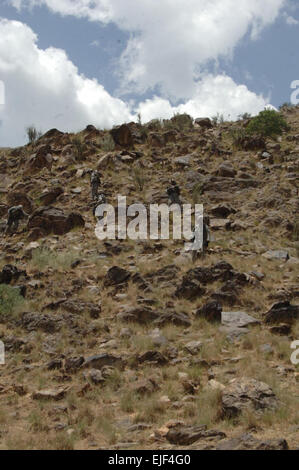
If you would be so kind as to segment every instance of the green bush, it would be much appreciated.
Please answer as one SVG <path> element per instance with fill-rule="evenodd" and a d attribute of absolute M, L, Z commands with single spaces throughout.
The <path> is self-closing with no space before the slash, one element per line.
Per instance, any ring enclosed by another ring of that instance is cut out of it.
<path fill-rule="evenodd" d="M 248 134 L 258 134 L 264 137 L 270 137 L 274 138 L 282 134 L 283 131 L 289 130 L 289 127 L 282 115 L 274 110 L 265 110 L 261 112 L 260 111 L 259 115 L 252 119 L 246 129 Z"/>
<path fill-rule="evenodd" d="M 72 263 L 80 257 L 80 253 L 72 250 L 63 252 L 57 252 L 45 247 L 45 248 L 41 247 L 33 251 L 31 263 L 33 267 L 43 270 L 47 268 L 51 268 L 57 270 L 61 269 L 63 270 L 70 269 Z"/>
<path fill-rule="evenodd" d="M 186 114 L 182 114 L 176 113 L 171 119 L 170 121 L 173 122 L 176 127 L 180 130 L 187 130 L 192 128 L 193 126 L 193 121 L 192 117 L 185 113 Z"/>
<path fill-rule="evenodd" d="M 84 160 L 84 153 L 87 147 L 83 140 L 80 136 L 77 135 L 72 138 L 72 143 L 75 149 L 75 160 L 79 162 Z"/>
<path fill-rule="evenodd" d="M 114 151 L 115 149 L 115 143 L 112 136 L 110 134 L 106 134 L 103 138 L 100 144 L 100 146 L 102 150 L 107 152 Z"/>
<path fill-rule="evenodd" d="M 18 289 L 12 287 L 5 284 L 0 284 L 0 321 L 5 317 L 11 317 L 15 315 L 20 307 L 21 307 L 25 300 L 21 295 Z"/>

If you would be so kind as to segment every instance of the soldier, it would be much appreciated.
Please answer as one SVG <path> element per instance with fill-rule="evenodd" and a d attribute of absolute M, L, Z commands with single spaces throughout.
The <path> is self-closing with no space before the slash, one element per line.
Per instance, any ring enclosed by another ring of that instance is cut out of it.
<path fill-rule="evenodd" d="M 203 236 L 202 243 L 201 256 L 203 256 L 204 257 L 206 252 L 208 248 L 209 243 L 211 240 L 210 232 L 209 227 L 209 217 L 205 216 L 203 219 Z M 198 256 L 199 252 L 199 250 L 193 250 L 192 253 L 192 260 L 194 263 Z M 192 240 L 193 243 L 195 239 L 195 236 Z"/>
<path fill-rule="evenodd" d="M 176 182 L 175 181 L 171 181 L 171 187 L 168 188 L 167 191 L 169 198 L 171 204 L 177 204 L 181 205 L 180 194 L 180 189 Z"/>
<path fill-rule="evenodd" d="M 24 218 L 28 218 L 29 216 L 28 214 L 23 211 L 23 207 L 24 206 L 20 205 L 18 206 L 14 206 L 8 209 L 8 216 L 6 228 L 6 233 L 11 232 L 11 233 L 16 232 L 17 232 L 20 220 Z"/>
<path fill-rule="evenodd" d="M 91 193 L 93 201 L 97 200 L 98 194 L 98 190 L 100 183 L 101 185 L 100 175 L 97 170 L 93 170 L 90 175 L 91 191 Z"/>

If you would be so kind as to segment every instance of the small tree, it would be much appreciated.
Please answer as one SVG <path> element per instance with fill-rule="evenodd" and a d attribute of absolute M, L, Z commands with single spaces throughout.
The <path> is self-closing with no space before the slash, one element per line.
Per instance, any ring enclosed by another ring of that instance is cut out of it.
<path fill-rule="evenodd" d="M 35 143 L 38 138 L 41 137 L 42 133 L 41 131 L 37 131 L 36 127 L 32 125 L 33 126 L 29 126 L 26 130 L 27 135 L 29 143 Z"/>
<path fill-rule="evenodd" d="M 246 129 L 248 134 L 258 134 L 264 137 L 270 137 L 274 138 L 282 134 L 283 131 L 289 130 L 289 126 L 281 114 L 274 110 L 265 110 L 261 112 L 260 111 L 259 115 L 252 119 Z"/>

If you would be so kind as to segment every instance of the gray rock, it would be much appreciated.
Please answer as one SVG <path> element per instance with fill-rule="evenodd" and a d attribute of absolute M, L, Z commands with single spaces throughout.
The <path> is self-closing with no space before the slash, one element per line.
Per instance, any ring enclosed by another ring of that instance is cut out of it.
<path fill-rule="evenodd" d="M 221 321 L 222 325 L 230 327 L 245 328 L 245 327 L 257 325 L 261 323 L 260 321 L 244 312 L 238 311 L 236 312 L 222 312 L 222 317 Z"/>
<path fill-rule="evenodd" d="M 276 409 L 278 405 L 278 401 L 272 389 L 267 384 L 251 378 L 240 378 L 235 380 L 224 389 L 222 393 L 222 411 L 224 417 L 232 418 L 237 416 L 244 410 L 250 408 L 255 411 L 262 412 L 268 409 L 272 410 Z"/>
<path fill-rule="evenodd" d="M 201 350 L 202 346 L 202 342 L 200 341 L 191 341 L 185 345 L 185 349 L 192 355 L 195 355 Z"/>
<path fill-rule="evenodd" d="M 225 433 L 215 430 L 207 430 L 207 425 L 201 425 L 197 426 L 178 426 L 170 429 L 167 434 L 166 438 L 171 444 L 183 446 L 186 445 L 190 445 L 199 440 L 202 439 L 214 437 L 217 438 L 221 438 L 221 439 L 226 437 Z"/>
<path fill-rule="evenodd" d="M 270 260 L 275 260 L 288 261 L 289 257 L 289 255 L 287 251 L 283 250 L 270 250 L 265 253 L 262 256 Z"/>

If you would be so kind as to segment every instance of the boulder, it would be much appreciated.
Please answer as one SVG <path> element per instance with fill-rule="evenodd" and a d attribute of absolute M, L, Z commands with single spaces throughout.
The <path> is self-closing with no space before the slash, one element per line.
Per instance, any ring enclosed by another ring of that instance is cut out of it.
<path fill-rule="evenodd" d="M 53 400 L 57 401 L 63 399 L 67 393 L 68 389 L 64 388 L 60 388 L 58 389 L 51 389 L 41 390 L 37 391 L 32 394 L 32 398 L 35 400 Z"/>
<path fill-rule="evenodd" d="M 62 187 L 58 186 L 47 190 L 40 195 L 39 199 L 44 206 L 48 206 L 52 204 L 60 195 L 64 193 L 64 191 Z"/>
<path fill-rule="evenodd" d="M 222 411 L 223 417 L 230 418 L 236 417 L 246 409 L 250 409 L 254 411 L 263 412 L 266 410 L 275 410 L 278 405 L 278 401 L 272 389 L 265 383 L 249 378 L 242 378 L 234 379 L 222 392 L 221 403 L 222 401 Z"/>
<path fill-rule="evenodd" d="M 222 177 L 234 178 L 236 175 L 236 171 L 233 167 L 229 162 L 224 162 L 218 167 L 217 174 Z"/>
<path fill-rule="evenodd" d="M 269 311 L 264 314 L 264 319 L 265 323 L 271 324 L 284 323 L 289 324 L 299 319 L 299 305 L 291 305 L 289 301 L 280 302 L 276 303 L 271 307 Z"/>
<path fill-rule="evenodd" d="M 213 125 L 210 119 L 210 118 L 205 117 L 207 118 L 196 118 L 194 122 L 195 122 L 195 124 L 202 128 L 206 129 L 210 129 L 213 128 Z"/>
<path fill-rule="evenodd" d="M 271 439 L 267 440 L 260 440 L 256 438 L 250 434 L 243 434 L 243 435 L 228 439 L 223 440 L 216 446 L 216 450 L 228 451 L 235 450 L 254 450 L 258 451 L 265 450 L 289 450 L 288 444 L 286 440 L 282 438 Z"/>
<path fill-rule="evenodd" d="M 250 326 L 254 326 L 262 323 L 260 321 L 244 312 L 238 311 L 235 312 L 222 312 L 222 317 L 221 319 L 222 325 L 230 327 L 231 326 L 242 328 Z"/>
<path fill-rule="evenodd" d="M 118 314 L 117 317 L 119 320 L 127 322 L 135 322 L 141 324 L 146 324 L 160 318 L 160 313 L 153 310 L 149 308 L 144 306 L 139 306 L 141 307 L 128 307 Z"/>
<path fill-rule="evenodd" d="M 199 425 L 195 426 L 177 426 L 173 428 L 169 429 L 168 434 L 167 432 L 166 438 L 171 444 L 176 445 L 183 446 L 190 445 L 200 440 L 200 439 L 204 439 L 213 438 L 213 437 L 222 439 L 226 437 L 225 433 L 215 430 L 208 430 L 206 425 Z"/>
<path fill-rule="evenodd" d="M 119 357 L 106 353 L 101 353 L 103 354 L 96 355 L 86 358 L 86 359 L 82 366 L 84 368 L 91 368 L 95 369 L 100 370 L 105 366 L 110 366 L 117 367 L 122 369 L 124 366 L 124 362 L 121 357 Z"/>
<path fill-rule="evenodd" d="M 24 170 L 25 174 L 35 174 L 39 172 L 43 169 L 47 169 L 51 172 L 53 162 L 53 158 L 51 154 L 51 145 L 42 145 L 38 147 L 38 148 L 35 154 L 31 155 L 31 156 L 26 163 Z"/>
<path fill-rule="evenodd" d="M 115 127 L 110 131 L 110 133 L 115 143 L 116 144 L 123 147 L 132 147 L 134 143 L 132 133 L 130 128 L 127 124 L 123 124 L 123 125 Z"/>
<path fill-rule="evenodd" d="M 113 267 L 109 269 L 106 275 L 105 282 L 105 286 L 114 285 L 122 284 L 129 280 L 130 276 L 131 278 L 131 273 L 128 271 L 124 269 L 117 266 L 113 266 Z"/>
<path fill-rule="evenodd" d="M 197 309 L 196 314 L 197 317 L 202 318 L 210 322 L 221 322 L 222 315 L 222 307 L 220 303 L 215 301 L 211 301 L 205 304 L 201 308 Z"/>
<path fill-rule="evenodd" d="M 47 235 L 53 233 L 56 235 L 62 235 L 77 227 L 83 228 L 85 225 L 84 219 L 80 214 L 74 213 L 67 215 L 60 209 L 50 206 L 48 207 L 43 207 L 36 210 L 34 212 L 29 219 L 28 224 L 28 229 L 31 230 L 37 229 L 39 233 Z"/>
<path fill-rule="evenodd" d="M 10 207 L 15 206 L 22 205 L 25 212 L 30 214 L 33 210 L 33 203 L 29 196 L 23 192 L 19 191 L 13 191 L 7 195 L 7 202 Z"/>
<path fill-rule="evenodd" d="M 154 363 L 158 365 L 165 365 L 169 362 L 168 361 L 165 356 L 162 355 L 159 351 L 151 350 L 142 354 L 137 357 L 137 363 L 141 364 L 149 362 L 150 363 Z"/>

